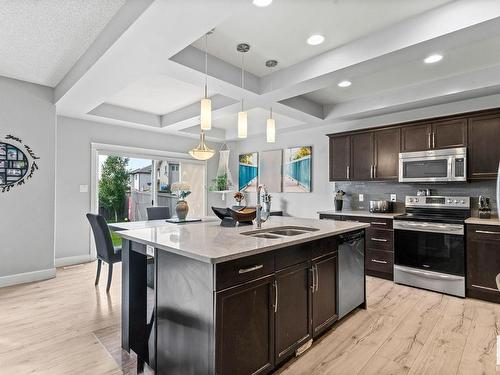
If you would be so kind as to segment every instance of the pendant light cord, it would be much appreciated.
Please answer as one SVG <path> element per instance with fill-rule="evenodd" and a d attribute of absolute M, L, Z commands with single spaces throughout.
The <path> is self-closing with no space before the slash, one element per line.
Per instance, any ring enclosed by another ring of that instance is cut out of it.
<path fill-rule="evenodd" d="M 244 54 L 243 52 L 241 53 L 242 57 L 242 61 L 241 66 L 242 66 L 241 77 L 241 86 L 244 91 Z M 242 113 L 244 110 L 244 101 L 243 97 L 241 102 L 242 106 Z"/>
<path fill-rule="evenodd" d="M 207 86 L 208 82 L 208 34 L 206 34 L 205 37 L 205 83 L 204 92 L 205 98 L 208 98 Z"/>

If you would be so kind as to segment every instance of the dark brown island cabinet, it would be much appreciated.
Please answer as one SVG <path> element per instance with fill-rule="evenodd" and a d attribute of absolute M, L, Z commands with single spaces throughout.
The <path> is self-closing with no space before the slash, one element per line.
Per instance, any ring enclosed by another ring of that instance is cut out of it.
<path fill-rule="evenodd" d="M 393 280 L 394 250 L 394 241 L 393 220 L 388 218 L 381 218 L 366 216 L 351 216 L 340 214 L 320 214 L 318 218 L 323 219 L 369 223 L 370 227 L 365 230 L 365 248 L 365 275 L 372 276 L 383 278 L 389 280 Z"/>
<path fill-rule="evenodd" d="M 332 236 L 212 265 L 169 252 L 155 249 L 156 282 L 155 287 L 155 329 L 148 349 L 143 332 L 147 320 L 144 287 L 146 280 L 146 246 L 129 240 L 124 240 L 124 288 L 122 312 L 122 347 L 127 350 L 131 349 L 153 366 L 158 374 L 206 374 L 233 375 L 266 374 L 271 372 L 287 360 L 309 347 L 313 339 L 325 332 L 338 320 L 337 293 L 338 257 L 338 236 Z M 366 307 L 366 301 L 359 307 Z"/>
<path fill-rule="evenodd" d="M 490 110 L 467 113 L 437 118 L 421 120 L 417 122 L 387 125 L 367 130 L 359 130 L 328 135 L 329 139 L 329 173 L 330 181 L 343 181 L 398 180 L 398 161 L 400 152 L 425 151 L 445 148 L 468 147 L 468 179 L 494 179 L 497 175 L 500 150 L 500 108 Z"/>
<path fill-rule="evenodd" d="M 467 224 L 467 231 L 467 296 L 486 300 L 498 303 L 500 303 L 500 293 L 498 288 L 496 279 L 500 272 L 500 226 L 492 225 L 477 225 Z"/>

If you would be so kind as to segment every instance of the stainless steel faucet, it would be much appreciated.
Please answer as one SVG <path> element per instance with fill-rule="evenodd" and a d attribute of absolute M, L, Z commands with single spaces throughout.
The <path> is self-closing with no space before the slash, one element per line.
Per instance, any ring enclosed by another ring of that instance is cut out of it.
<path fill-rule="evenodd" d="M 270 215 L 271 207 L 271 200 L 267 190 L 264 185 L 259 185 L 257 188 L 257 195 L 256 214 L 256 218 L 257 228 L 261 228 L 262 226 L 262 222 L 263 222 L 267 221 Z M 266 214 L 264 220 L 262 217 L 261 208 L 262 210 L 261 199 L 261 195 L 263 195 L 263 198 L 262 202 L 265 206 L 265 208 Z M 263 190 L 263 194 L 262 193 Z"/>

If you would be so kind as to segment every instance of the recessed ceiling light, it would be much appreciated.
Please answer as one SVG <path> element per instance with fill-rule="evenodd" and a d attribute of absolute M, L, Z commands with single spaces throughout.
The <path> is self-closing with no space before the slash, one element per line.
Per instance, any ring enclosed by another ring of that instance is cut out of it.
<path fill-rule="evenodd" d="M 311 35 L 307 40 L 307 43 L 310 45 L 318 45 L 324 42 L 325 38 L 323 35 L 317 34 L 313 34 L 315 35 Z"/>
<path fill-rule="evenodd" d="M 351 86 L 352 82 L 348 81 L 349 80 L 345 80 L 340 82 L 339 81 L 338 86 L 343 88 Z"/>
<path fill-rule="evenodd" d="M 258 7 L 265 7 L 269 6 L 272 2 L 274 0 L 253 0 L 253 5 L 257 6 Z"/>
<path fill-rule="evenodd" d="M 443 56 L 439 54 L 433 54 L 424 59 L 424 62 L 428 64 L 433 63 L 440 62 L 438 61 L 442 60 Z"/>

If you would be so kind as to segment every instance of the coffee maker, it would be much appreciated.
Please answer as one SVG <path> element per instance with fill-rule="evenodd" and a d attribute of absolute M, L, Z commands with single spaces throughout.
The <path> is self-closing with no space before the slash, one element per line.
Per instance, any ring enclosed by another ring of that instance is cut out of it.
<path fill-rule="evenodd" d="M 484 219 L 490 219 L 491 217 L 490 199 L 481 195 L 479 196 L 478 213 L 479 218 Z"/>

